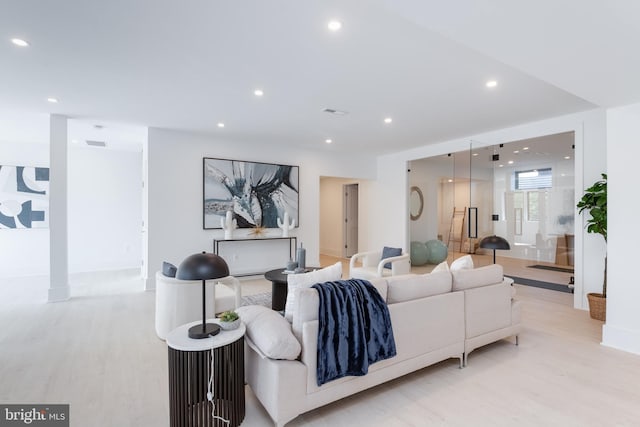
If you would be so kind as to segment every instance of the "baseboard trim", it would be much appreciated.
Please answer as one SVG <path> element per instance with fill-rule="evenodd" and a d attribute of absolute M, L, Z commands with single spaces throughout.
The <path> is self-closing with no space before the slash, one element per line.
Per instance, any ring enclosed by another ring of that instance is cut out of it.
<path fill-rule="evenodd" d="M 66 301 L 70 299 L 70 287 L 67 285 L 48 289 L 48 302 L 61 302 Z"/>
<path fill-rule="evenodd" d="M 603 332 L 602 345 L 627 352 L 640 355 L 640 331 L 632 330 L 621 328 L 617 328 L 606 323 L 603 327 Z"/>

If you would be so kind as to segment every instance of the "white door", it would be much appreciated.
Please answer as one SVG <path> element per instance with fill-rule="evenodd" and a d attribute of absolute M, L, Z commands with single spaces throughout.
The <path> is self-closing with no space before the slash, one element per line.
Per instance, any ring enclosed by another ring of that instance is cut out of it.
<path fill-rule="evenodd" d="M 349 184 L 343 186 L 345 200 L 344 201 L 344 248 L 343 253 L 344 257 L 350 257 L 358 252 L 358 184 Z"/>

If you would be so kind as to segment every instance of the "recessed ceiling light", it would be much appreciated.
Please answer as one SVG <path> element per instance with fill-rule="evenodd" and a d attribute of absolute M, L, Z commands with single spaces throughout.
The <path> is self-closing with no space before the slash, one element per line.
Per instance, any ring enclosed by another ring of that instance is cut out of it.
<path fill-rule="evenodd" d="M 448 181 L 449 183 L 453 182 L 453 179 L 448 179 Z"/>
<path fill-rule="evenodd" d="M 325 143 L 330 144 L 333 142 L 332 139 L 325 139 Z"/>
<path fill-rule="evenodd" d="M 254 95 L 258 97 L 262 97 L 264 94 L 263 90 L 261 89 L 255 89 L 254 91 Z"/>
<path fill-rule="evenodd" d="M 47 98 L 47 100 L 49 103 L 57 103 L 59 102 L 57 98 L 51 97 Z"/>
<path fill-rule="evenodd" d="M 490 80 L 486 82 L 486 87 L 491 88 L 493 88 L 497 86 L 498 82 L 494 80 Z"/>
<path fill-rule="evenodd" d="M 527 150 L 530 148 L 528 147 L 523 147 L 523 150 Z"/>
<path fill-rule="evenodd" d="M 499 167 L 501 168 L 505 165 L 502 164 L 500 164 Z"/>
<path fill-rule="evenodd" d="M 388 117 L 384 119 L 384 123 L 388 124 L 392 123 L 393 119 L 390 117 Z"/>
<path fill-rule="evenodd" d="M 343 24 L 339 21 L 335 20 L 332 20 L 328 22 L 327 26 L 330 31 L 335 32 L 339 31 L 341 29 L 342 25 Z"/>
<path fill-rule="evenodd" d="M 221 122 L 219 122 L 218 124 L 217 122 L 217 127 L 222 128 L 226 127 L 225 126 L 225 124 Z"/>
<path fill-rule="evenodd" d="M 518 154 L 519 152 L 519 150 L 514 150 L 513 152 L 514 154 Z"/>
<path fill-rule="evenodd" d="M 568 160 L 572 157 L 569 156 L 565 156 L 564 159 Z"/>
<path fill-rule="evenodd" d="M 12 38 L 11 41 L 14 45 L 21 47 L 27 47 L 31 44 L 25 40 L 20 38 Z"/>
<path fill-rule="evenodd" d="M 480 154 L 476 153 L 471 154 L 474 156 L 478 156 Z"/>
<path fill-rule="evenodd" d="M 515 161 L 512 160 L 508 161 L 508 164 L 513 164 L 514 162 Z"/>

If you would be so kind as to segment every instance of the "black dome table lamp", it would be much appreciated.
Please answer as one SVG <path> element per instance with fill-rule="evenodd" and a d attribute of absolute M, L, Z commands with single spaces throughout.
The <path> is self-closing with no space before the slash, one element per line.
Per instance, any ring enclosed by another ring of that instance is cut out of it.
<path fill-rule="evenodd" d="M 204 252 L 192 255 L 183 260 L 177 269 L 176 278 L 182 280 L 202 280 L 202 324 L 191 327 L 188 331 L 189 337 L 193 339 L 200 339 L 219 334 L 220 328 L 217 324 L 211 323 L 206 323 L 206 306 L 205 302 L 206 290 L 206 280 L 222 278 L 229 276 L 229 269 L 227 264 L 224 259 L 217 255 Z"/>
<path fill-rule="evenodd" d="M 482 239 L 479 244 L 479 248 L 492 249 L 493 251 L 493 264 L 497 263 L 496 262 L 496 257 L 495 250 L 510 250 L 510 246 L 507 240 L 502 237 L 494 235 L 492 236 L 488 236 Z"/>

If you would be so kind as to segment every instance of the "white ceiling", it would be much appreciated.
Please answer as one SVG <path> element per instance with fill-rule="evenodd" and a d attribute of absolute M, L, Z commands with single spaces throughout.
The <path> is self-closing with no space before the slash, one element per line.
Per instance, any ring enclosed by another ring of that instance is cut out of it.
<path fill-rule="evenodd" d="M 203 132 L 241 143 L 290 145 L 310 149 L 380 153 L 395 151 L 568 113 L 640 101 L 639 56 L 640 26 L 634 25 L 640 10 L 637 2 L 581 0 L 522 2 L 479 0 L 432 1 L 402 0 L 338 1 L 315 0 L 240 0 L 234 1 L 116 0 L 0 1 L 0 109 L 60 113 L 76 118 Z M 331 34 L 325 25 L 332 17 L 343 21 L 343 30 Z M 10 43 L 10 37 L 23 37 L 32 45 L 21 49 Z M 333 116 L 320 111 L 326 107 L 349 111 L 347 116 Z M 492 90 L 485 88 L 488 79 L 497 79 L 498 87 Z M 252 91 L 259 86 L 266 96 L 257 99 Z M 56 105 L 45 102 L 51 95 L 61 101 Z M 382 122 L 387 115 L 395 120 L 388 126 Z M 335 141 L 330 147 L 324 143 L 326 137 Z"/>

